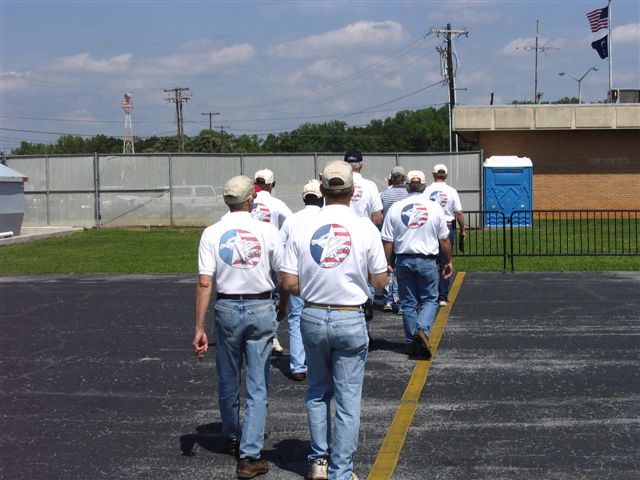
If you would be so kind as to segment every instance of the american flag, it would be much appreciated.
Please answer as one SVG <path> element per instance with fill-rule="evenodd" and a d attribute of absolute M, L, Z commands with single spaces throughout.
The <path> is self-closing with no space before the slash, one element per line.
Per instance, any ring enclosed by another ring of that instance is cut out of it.
<path fill-rule="evenodd" d="M 592 32 L 596 32 L 604 28 L 608 28 L 608 6 L 603 8 L 594 10 L 586 14 L 590 25 Z"/>

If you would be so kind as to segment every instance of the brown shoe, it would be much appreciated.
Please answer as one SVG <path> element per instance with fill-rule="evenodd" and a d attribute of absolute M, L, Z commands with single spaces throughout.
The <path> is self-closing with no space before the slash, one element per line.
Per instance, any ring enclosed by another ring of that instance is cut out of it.
<path fill-rule="evenodd" d="M 430 345 L 429 338 L 423 330 L 419 328 L 416 332 L 416 335 L 418 339 L 418 347 L 421 354 L 426 360 L 432 359 L 432 354 Z"/>
<path fill-rule="evenodd" d="M 265 459 L 261 459 L 241 458 L 239 461 L 237 471 L 237 479 L 250 479 L 268 472 L 268 463 Z"/>
<path fill-rule="evenodd" d="M 419 354 L 418 347 L 418 341 L 415 337 L 413 342 L 406 345 L 405 349 L 405 353 L 409 356 L 411 357 L 416 356 Z"/>
<path fill-rule="evenodd" d="M 290 377 L 293 381 L 303 381 L 307 378 L 307 374 L 304 372 L 301 372 L 297 373 L 292 373 Z"/>
<path fill-rule="evenodd" d="M 240 443 L 239 440 L 229 438 L 226 445 L 228 454 L 237 457 L 239 453 L 239 447 Z"/>

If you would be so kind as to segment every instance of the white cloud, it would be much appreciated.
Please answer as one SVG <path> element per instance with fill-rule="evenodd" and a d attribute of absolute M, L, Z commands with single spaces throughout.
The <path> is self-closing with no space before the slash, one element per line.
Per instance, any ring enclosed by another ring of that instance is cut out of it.
<path fill-rule="evenodd" d="M 392 46 L 406 40 L 408 36 L 401 24 L 393 21 L 376 22 L 366 21 L 360 21 L 340 29 L 317 35 L 313 35 L 300 39 L 276 45 L 267 51 L 271 54 L 286 57 L 307 57 L 323 55 L 348 49 L 358 49 L 362 48 L 375 49 Z"/>
<path fill-rule="evenodd" d="M 148 65 L 142 70 L 159 70 L 163 73 L 180 73 L 187 71 L 192 74 L 196 74 L 210 71 L 225 67 L 246 65 L 254 58 L 256 51 L 252 45 L 246 43 L 233 45 L 221 48 L 213 45 L 208 40 L 194 40 L 182 46 L 179 52 L 162 57 L 151 59 L 144 63 Z"/>
<path fill-rule="evenodd" d="M 334 59 L 322 59 L 313 63 L 310 67 L 306 69 L 306 74 L 309 76 L 330 79 L 341 79 L 351 74 L 351 70 L 344 65 Z"/>
<path fill-rule="evenodd" d="M 133 57 L 131 53 L 120 54 L 107 59 L 95 59 L 91 57 L 89 53 L 86 52 L 75 55 L 62 57 L 52 62 L 52 68 L 59 70 L 75 71 L 96 72 L 101 73 L 118 72 L 123 70 L 129 66 Z"/>
<path fill-rule="evenodd" d="M 616 44 L 634 44 L 637 46 L 640 42 L 640 24 L 628 24 L 626 25 L 622 25 L 618 27 L 614 27 L 612 36 L 613 40 Z"/>
<path fill-rule="evenodd" d="M 18 89 L 26 85 L 26 81 L 29 75 L 28 73 L 12 71 L 6 72 L 0 72 L 0 90 L 5 92 Z"/>

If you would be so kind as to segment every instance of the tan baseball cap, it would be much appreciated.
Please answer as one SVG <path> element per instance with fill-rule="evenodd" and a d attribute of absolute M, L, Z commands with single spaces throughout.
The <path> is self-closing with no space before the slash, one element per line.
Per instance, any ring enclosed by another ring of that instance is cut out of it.
<path fill-rule="evenodd" d="M 322 174 L 322 185 L 325 190 L 343 190 L 353 186 L 353 175 L 351 166 L 346 162 L 338 160 L 330 162 L 324 167 Z"/>
<path fill-rule="evenodd" d="M 316 179 L 313 179 L 307 182 L 303 188 L 303 199 L 308 195 L 313 195 L 318 198 L 322 198 L 322 194 L 320 190 L 320 181 Z"/>
<path fill-rule="evenodd" d="M 225 182 L 223 194 L 224 200 L 227 205 L 234 205 L 242 203 L 246 201 L 253 196 L 254 190 L 253 182 L 247 176 L 236 176 Z"/>

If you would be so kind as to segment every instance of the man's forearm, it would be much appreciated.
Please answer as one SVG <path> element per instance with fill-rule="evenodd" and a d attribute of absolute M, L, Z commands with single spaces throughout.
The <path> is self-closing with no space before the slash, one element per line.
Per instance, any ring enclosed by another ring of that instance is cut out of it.
<path fill-rule="evenodd" d="M 200 275 L 197 287 L 196 294 L 195 319 L 195 331 L 204 331 L 206 315 L 210 300 L 213 288 L 213 281 L 211 277 L 204 275 Z"/>

